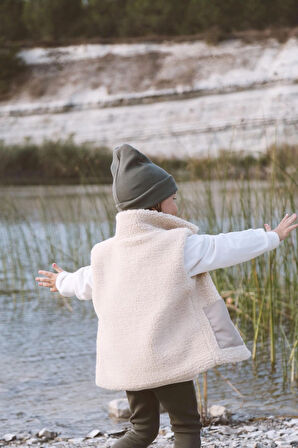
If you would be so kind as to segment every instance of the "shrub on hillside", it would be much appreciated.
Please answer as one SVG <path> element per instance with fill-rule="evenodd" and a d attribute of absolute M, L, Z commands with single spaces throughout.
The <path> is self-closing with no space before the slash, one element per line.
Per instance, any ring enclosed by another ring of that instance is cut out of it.
<path fill-rule="evenodd" d="M 27 71 L 27 66 L 25 62 L 18 55 L 18 48 L 14 47 L 12 48 L 0 47 L 0 96 L 2 100 L 8 96 L 10 89 L 12 85 L 19 77 L 22 74 Z"/>

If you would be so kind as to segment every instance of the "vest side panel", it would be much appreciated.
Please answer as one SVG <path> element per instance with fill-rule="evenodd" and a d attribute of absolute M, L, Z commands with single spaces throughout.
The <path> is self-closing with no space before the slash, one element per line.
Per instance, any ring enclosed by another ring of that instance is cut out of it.
<path fill-rule="evenodd" d="M 203 327 L 205 332 L 207 342 L 209 346 L 209 350 L 212 350 L 213 357 L 216 365 L 233 362 L 239 362 L 248 359 L 251 355 L 240 334 L 230 317 L 228 310 L 224 301 L 216 287 L 209 272 L 206 272 L 193 277 L 196 283 L 196 292 L 194 295 L 194 305 L 198 312 L 203 311 L 203 318 L 204 323 Z"/>

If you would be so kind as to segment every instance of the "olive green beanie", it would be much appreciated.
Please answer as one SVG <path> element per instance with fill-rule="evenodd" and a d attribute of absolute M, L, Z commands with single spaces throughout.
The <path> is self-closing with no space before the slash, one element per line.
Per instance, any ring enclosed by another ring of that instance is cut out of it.
<path fill-rule="evenodd" d="M 113 184 L 112 188 L 115 204 L 118 211 L 132 209 L 149 208 L 162 201 L 175 193 L 178 189 L 173 177 L 163 169 L 154 163 L 142 153 L 135 148 L 128 144 L 123 144 L 113 149 L 113 160 L 110 168 L 113 176 Z"/>

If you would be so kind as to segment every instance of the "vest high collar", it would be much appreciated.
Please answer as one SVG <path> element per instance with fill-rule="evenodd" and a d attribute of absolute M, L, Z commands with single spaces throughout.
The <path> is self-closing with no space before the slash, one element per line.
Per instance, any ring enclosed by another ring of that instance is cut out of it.
<path fill-rule="evenodd" d="M 194 234 L 198 232 L 199 228 L 198 226 L 177 216 L 154 210 L 144 209 L 131 209 L 127 210 L 121 211 L 116 214 L 116 226 L 115 237 L 126 237 L 140 233 L 151 231 L 155 228 L 163 229 L 167 230 L 171 229 L 184 227 L 190 229 Z"/>

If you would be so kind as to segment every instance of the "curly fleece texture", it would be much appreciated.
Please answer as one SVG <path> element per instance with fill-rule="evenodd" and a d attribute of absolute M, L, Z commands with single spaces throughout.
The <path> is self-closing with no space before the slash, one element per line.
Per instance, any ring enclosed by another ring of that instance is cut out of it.
<path fill-rule="evenodd" d="M 219 322 L 216 329 L 208 317 L 216 301 L 224 302 L 217 290 L 208 272 L 189 277 L 184 266 L 184 245 L 187 236 L 198 232 L 199 227 L 179 217 L 154 210 L 136 209 L 118 212 L 116 216 L 116 231 L 114 236 L 95 245 L 91 252 L 91 265 L 93 280 L 92 300 L 98 317 L 96 368 L 96 386 L 113 390 L 139 390 L 193 379 L 197 374 L 220 364 L 231 362 L 238 362 L 249 358 L 251 354 L 231 320 L 227 311 L 221 320 L 214 316 Z M 237 342 L 228 347 L 225 341 L 235 339 L 235 333 Z"/>

